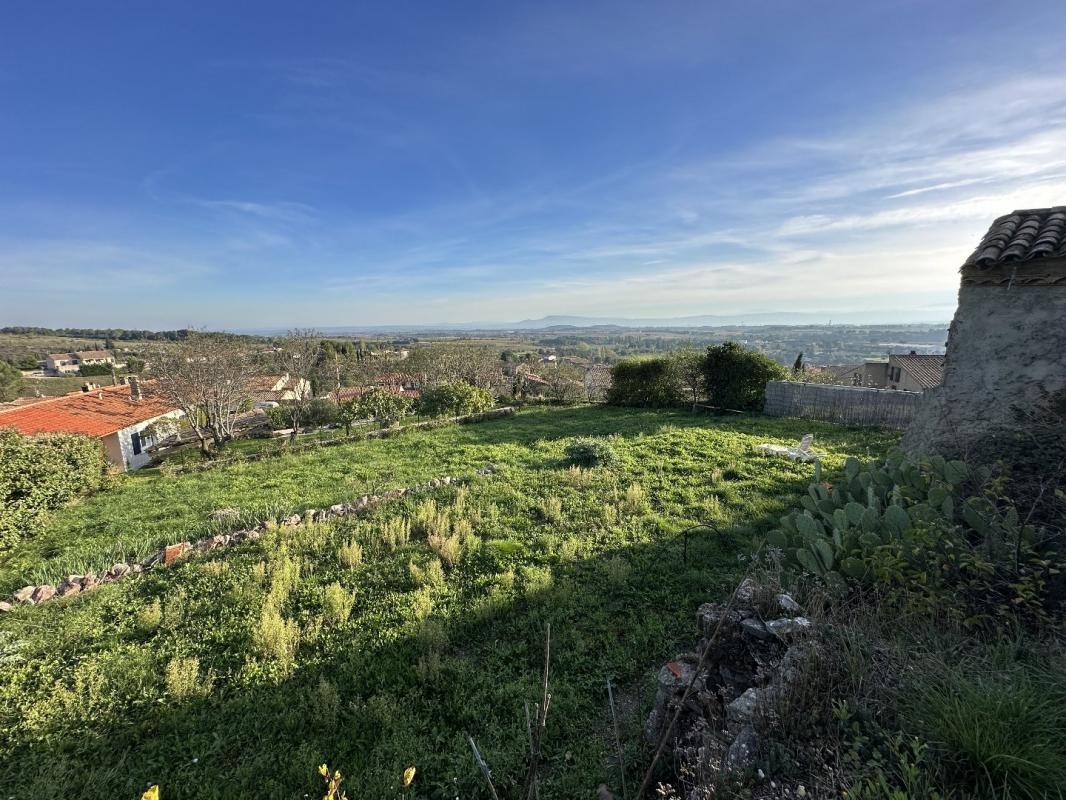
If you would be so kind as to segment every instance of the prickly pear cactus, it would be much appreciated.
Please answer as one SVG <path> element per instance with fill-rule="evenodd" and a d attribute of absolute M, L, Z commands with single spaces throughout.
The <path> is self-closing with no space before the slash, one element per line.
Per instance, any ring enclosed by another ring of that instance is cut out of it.
<path fill-rule="evenodd" d="M 896 542 L 907 542 L 913 530 L 922 527 L 963 524 L 985 537 L 1008 536 L 1009 532 L 994 529 L 1018 525 L 1016 516 L 993 520 L 977 498 L 964 498 L 969 481 L 981 481 L 988 476 L 959 461 L 948 461 L 938 456 L 914 459 L 895 448 L 881 461 L 864 465 L 855 458 L 848 458 L 839 480 L 831 485 L 822 482 L 820 471 L 801 501 L 802 508 L 781 518 L 779 527 L 767 534 L 767 544 L 781 552 L 787 565 L 821 578 L 830 588 L 845 589 L 848 580 L 861 582 L 869 577 L 868 559 L 880 548 Z"/>

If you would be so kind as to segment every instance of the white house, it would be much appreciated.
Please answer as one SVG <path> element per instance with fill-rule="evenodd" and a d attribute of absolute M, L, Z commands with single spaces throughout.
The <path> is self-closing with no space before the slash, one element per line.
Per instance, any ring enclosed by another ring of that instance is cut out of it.
<path fill-rule="evenodd" d="M 303 378 L 293 378 L 287 373 L 283 375 L 273 375 L 261 376 L 253 381 L 251 391 L 256 408 L 264 408 L 304 399 L 311 395 L 311 386 L 309 381 Z"/>
<path fill-rule="evenodd" d="M 83 390 L 19 407 L 0 410 L 0 427 L 10 427 L 25 435 L 48 433 L 82 434 L 100 439 L 107 461 L 123 470 L 137 469 L 147 465 L 151 459 L 147 451 L 164 422 L 175 421 L 184 414 L 154 392 L 152 383 L 142 385 L 135 376 L 131 376 L 128 385 L 98 387 L 88 384 Z"/>
<path fill-rule="evenodd" d="M 115 364 L 115 359 L 112 352 L 101 350 L 99 351 L 84 351 L 48 354 L 45 360 L 44 369 L 46 374 L 54 376 L 77 374 L 83 365 L 88 366 Z"/>

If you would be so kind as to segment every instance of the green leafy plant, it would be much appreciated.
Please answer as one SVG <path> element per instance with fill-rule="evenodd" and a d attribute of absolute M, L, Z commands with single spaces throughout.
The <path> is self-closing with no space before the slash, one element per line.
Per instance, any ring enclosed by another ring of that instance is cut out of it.
<path fill-rule="evenodd" d="M 618 455 L 609 443 L 601 439 L 584 437 L 572 440 L 565 448 L 565 455 L 568 463 L 573 466 L 586 467 L 611 467 L 616 465 L 619 460 Z"/>
<path fill-rule="evenodd" d="M 55 434 L 26 437 L 9 428 L 0 428 L 0 548 L 11 545 L 22 538 L 33 535 L 38 518 L 44 513 L 80 496 L 94 492 L 101 487 L 103 472 L 103 453 L 99 440 L 79 435 Z"/>
<path fill-rule="evenodd" d="M 324 589 L 322 604 L 325 620 L 332 625 L 340 625 L 346 622 L 351 613 L 355 598 L 338 582 L 333 582 Z"/>
<path fill-rule="evenodd" d="M 998 668 L 992 671 L 987 663 L 962 661 L 957 663 L 936 663 L 909 682 L 904 695 L 904 721 L 923 736 L 933 747 L 951 782 L 965 789 L 964 797 L 1034 800 L 1059 796 L 1066 781 L 1066 720 L 1060 712 L 1066 700 L 1066 674 L 1059 665 Z"/>

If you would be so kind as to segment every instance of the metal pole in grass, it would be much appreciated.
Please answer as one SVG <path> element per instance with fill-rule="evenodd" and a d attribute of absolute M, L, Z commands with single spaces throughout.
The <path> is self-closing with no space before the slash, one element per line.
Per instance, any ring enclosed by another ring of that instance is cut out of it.
<path fill-rule="evenodd" d="M 551 646 L 551 626 L 548 622 L 546 631 L 544 669 L 542 679 L 542 698 L 538 706 L 530 743 L 530 758 L 524 794 L 528 800 L 535 800 L 539 795 L 539 789 L 537 777 L 540 759 L 542 735 L 545 727 L 551 695 L 548 689 Z"/>
<path fill-rule="evenodd" d="M 687 567 L 688 561 L 689 538 L 692 533 L 700 529 L 706 529 L 711 530 L 720 535 L 721 531 L 715 523 L 699 523 L 684 529 L 680 532 L 683 536 L 683 562 Z"/>
<path fill-rule="evenodd" d="M 619 767 L 623 800 L 628 800 L 625 778 L 626 769 L 614 701 L 611 680 L 607 678 L 607 686 L 609 701 L 609 705 L 612 717 Z"/>
<path fill-rule="evenodd" d="M 499 800 L 498 796 L 492 781 L 491 772 L 487 764 L 482 757 L 473 738 L 469 734 L 467 738 L 473 753 L 476 763 L 481 770 L 484 776 L 489 789 L 492 796 L 493 800 Z"/>
<path fill-rule="evenodd" d="M 700 674 L 725 621 L 735 604 L 738 589 L 751 574 L 750 568 L 744 578 L 734 589 L 727 604 L 724 612 L 720 617 L 717 624 L 702 653 L 691 678 L 686 686 L 681 698 L 677 703 L 674 712 L 659 738 L 656 749 L 636 795 L 636 800 L 641 800 L 652 781 L 657 763 L 663 752 L 667 742 L 692 691 L 696 680 Z M 759 553 L 758 549 L 753 556 L 753 562 Z"/>

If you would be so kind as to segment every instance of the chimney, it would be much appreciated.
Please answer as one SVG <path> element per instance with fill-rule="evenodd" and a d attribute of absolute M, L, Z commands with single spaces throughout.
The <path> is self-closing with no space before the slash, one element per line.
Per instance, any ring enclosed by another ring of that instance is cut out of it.
<path fill-rule="evenodd" d="M 92 391 L 98 388 L 98 384 L 90 382 L 86 382 L 82 387 L 82 392 L 87 393 Z"/>
<path fill-rule="evenodd" d="M 130 390 L 130 399 L 136 402 L 142 400 L 142 394 L 138 376 L 134 375 L 129 375 L 127 380 Z"/>

